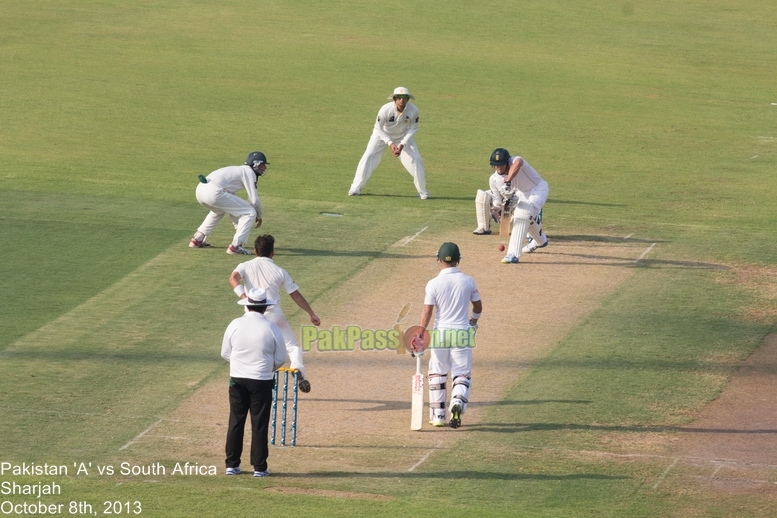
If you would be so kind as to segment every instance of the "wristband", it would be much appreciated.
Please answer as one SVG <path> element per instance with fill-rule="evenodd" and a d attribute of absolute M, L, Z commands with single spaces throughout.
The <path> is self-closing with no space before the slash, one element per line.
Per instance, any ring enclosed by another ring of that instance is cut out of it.
<path fill-rule="evenodd" d="M 479 313 L 472 312 L 471 317 L 471 318 L 476 320 L 480 318 L 482 313 L 483 312 Z"/>
<path fill-rule="evenodd" d="M 233 289 L 233 290 L 237 295 L 238 297 L 242 297 L 245 293 L 245 289 L 243 285 L 241 284 L 240 284 Z"/>

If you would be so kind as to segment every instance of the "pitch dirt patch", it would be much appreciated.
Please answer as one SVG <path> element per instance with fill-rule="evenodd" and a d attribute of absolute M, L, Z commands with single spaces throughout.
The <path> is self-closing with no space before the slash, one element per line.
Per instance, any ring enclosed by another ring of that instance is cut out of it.
<path fill-rule="evenodd" d="M 671 450 L 678 460 L 678 465 L 668 476 L 686 477 L 719 489 L 734 491 L 774 491 L 777 483 L 777 334 L 771 334 L 765 338 L 760 346 L 740 367 L 737 374 L 732 378 L 720 397 L 706 406 L 692 425 L 683 428 Z"/>
<path fill-rule="evenodd" d="M 569 238 L 553 240 L 547 248 L 523 257 L 520 265 L 501 265 L 498 236 L 446 235 L 432 237 L 424 233 L 401 241 L 337 289 L 314 301 L 313 305 L 322 320 L 322 329 L 357 325 L 364 329 L 393 329 L 408 302 L 412 307 L 401 323 L 406 328 L 419 322 L 426 282 L 440 272 L 434 257 L 442 241 L 457 241 L 463 253 L 461 269 L 475 278 L 481 292 L 484 308 L 474 354 L 471 401 L 459 430 L 426 426 L 422 432 L 410 432 L 410 379 L 416 363 L 409 355 L 391 351 L 316 351 L 306 352 L 305 361 L 313 392 L 300 396 L 297 447 L 270 447 L 270 471 L 286 477 L 328 473 L 400 475 L 420 467 L 431 455 L 469 436 L 468 425 L 479 422 L 484 409 L 499 402 L 510 387 L 629 276 L 636 260 L 651 244 L 614 239 Z M 192 459 L 221 467 L 228 409 L 226 393 L 227 368 L 222 378 L 206 384 L 131 447 L 131 454 L 152 458 Z M 298 312 L 289 319 L 296 329 L 305 323 Z"/>

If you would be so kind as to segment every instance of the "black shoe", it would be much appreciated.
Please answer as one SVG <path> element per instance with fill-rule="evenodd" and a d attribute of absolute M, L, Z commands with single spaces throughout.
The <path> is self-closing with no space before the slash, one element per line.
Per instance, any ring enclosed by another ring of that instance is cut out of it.
<path fill-rule="evenodd" d="M 299 389 L 304 393 L 309 393 L 311 389 L 311 386 L 309 381 L 305 379 L 300 379 L 299 382 Z"/>
<path fill-rule="evenodd" d="M 452 416 L 449 424 L 451 428 L 455 429 L 461 426 L 461 406 L 457 403 L 452 406 L 451 411 Z"/>

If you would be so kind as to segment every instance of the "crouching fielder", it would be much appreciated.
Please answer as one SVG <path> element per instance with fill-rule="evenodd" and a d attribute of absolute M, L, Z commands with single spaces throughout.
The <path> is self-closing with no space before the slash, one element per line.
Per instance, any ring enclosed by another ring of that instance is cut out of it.
<path fill-rule="evenodd" d="M 508 217 L 512 210 L 512 230 L 507 254 L 501 263 L 518 263 L 522 253 L 529 253 L 548 245 L 548 239 L 542 230 L 542 210 L 547 200 L 549 192 L 548 183 L 540 177 L 534 168 L 520 156 L 511 156 L 505 148 L 497 148 L 491 154 L 490 163 L 494 171 L 489 180 L 489 191 L 478 190 L 476 198 L 476 208 L 478 227 L 473 233 L 477 235 L 490 235 L 490 218 L 492 214 L 494 218 Z M 507 200 L 507 215 L 501 214 L 501 210 Z M 527 234 L 531 238 L 527 246 L 522 246 Z"/>
<path fill-rule="evenodd" d="M 459 343 L 454 347 L 444 339 L 446 331 L 467 331 L 466 336 L 473 336 L 469 328 L 475 327 L 482 311 L 482 305 L 478 289 L 473 278 L 461 272 L 458 268 L 460 253 L 458 246 L 453 243 L 447 242 L 442 244 L 437 255 L 437 260 L 441 270 L 437 277 L 427 283 L 420 325 L 425 330 L 430 322 L 432 313 L 436 308 L 436 315 L 430 348 L 431 354 L 428 369 L 430 423 L 434 426 L 445 426 L 446 410 L 446 385 L 450 374 L 452 383 L 449 409 L 451 414 L 450 425 L 453 429 L 461 426 L 461 416 L 466 410 L 470 392 L 473 343 Z M 470 302 L 472 306 L 471 319 L 468 313 Z M 453 336 L 461 335 L 461 333 L 448 333 Z"/>

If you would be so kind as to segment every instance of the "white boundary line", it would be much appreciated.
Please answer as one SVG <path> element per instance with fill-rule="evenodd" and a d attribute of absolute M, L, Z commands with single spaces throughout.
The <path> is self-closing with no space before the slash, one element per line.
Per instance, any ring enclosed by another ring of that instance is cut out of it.
<path fill-rule="evenodd" d="M 442 446 L 443 442 L 439 441 L 435 447 L 427 452 L 418 462 L 408 469 L 408 473 L 413 471 L 424 462 L 428 459 L 428 458 L 435 450 L 440 448 Z"/>
<path fill-rule="evenodd" d="M 119 449 L 121 451 L 127 448 L 136 442 L 155 427 L 161 423 L 164 419 L 160 419 L 151 425 L 145 430 L 140 433 L 134 438 Z"/>
<path fill-rule="evenodd" d="M 643 259 L 654 247 L 658 243 L 653 243 L 634 261 L 636 263 Z"/>

